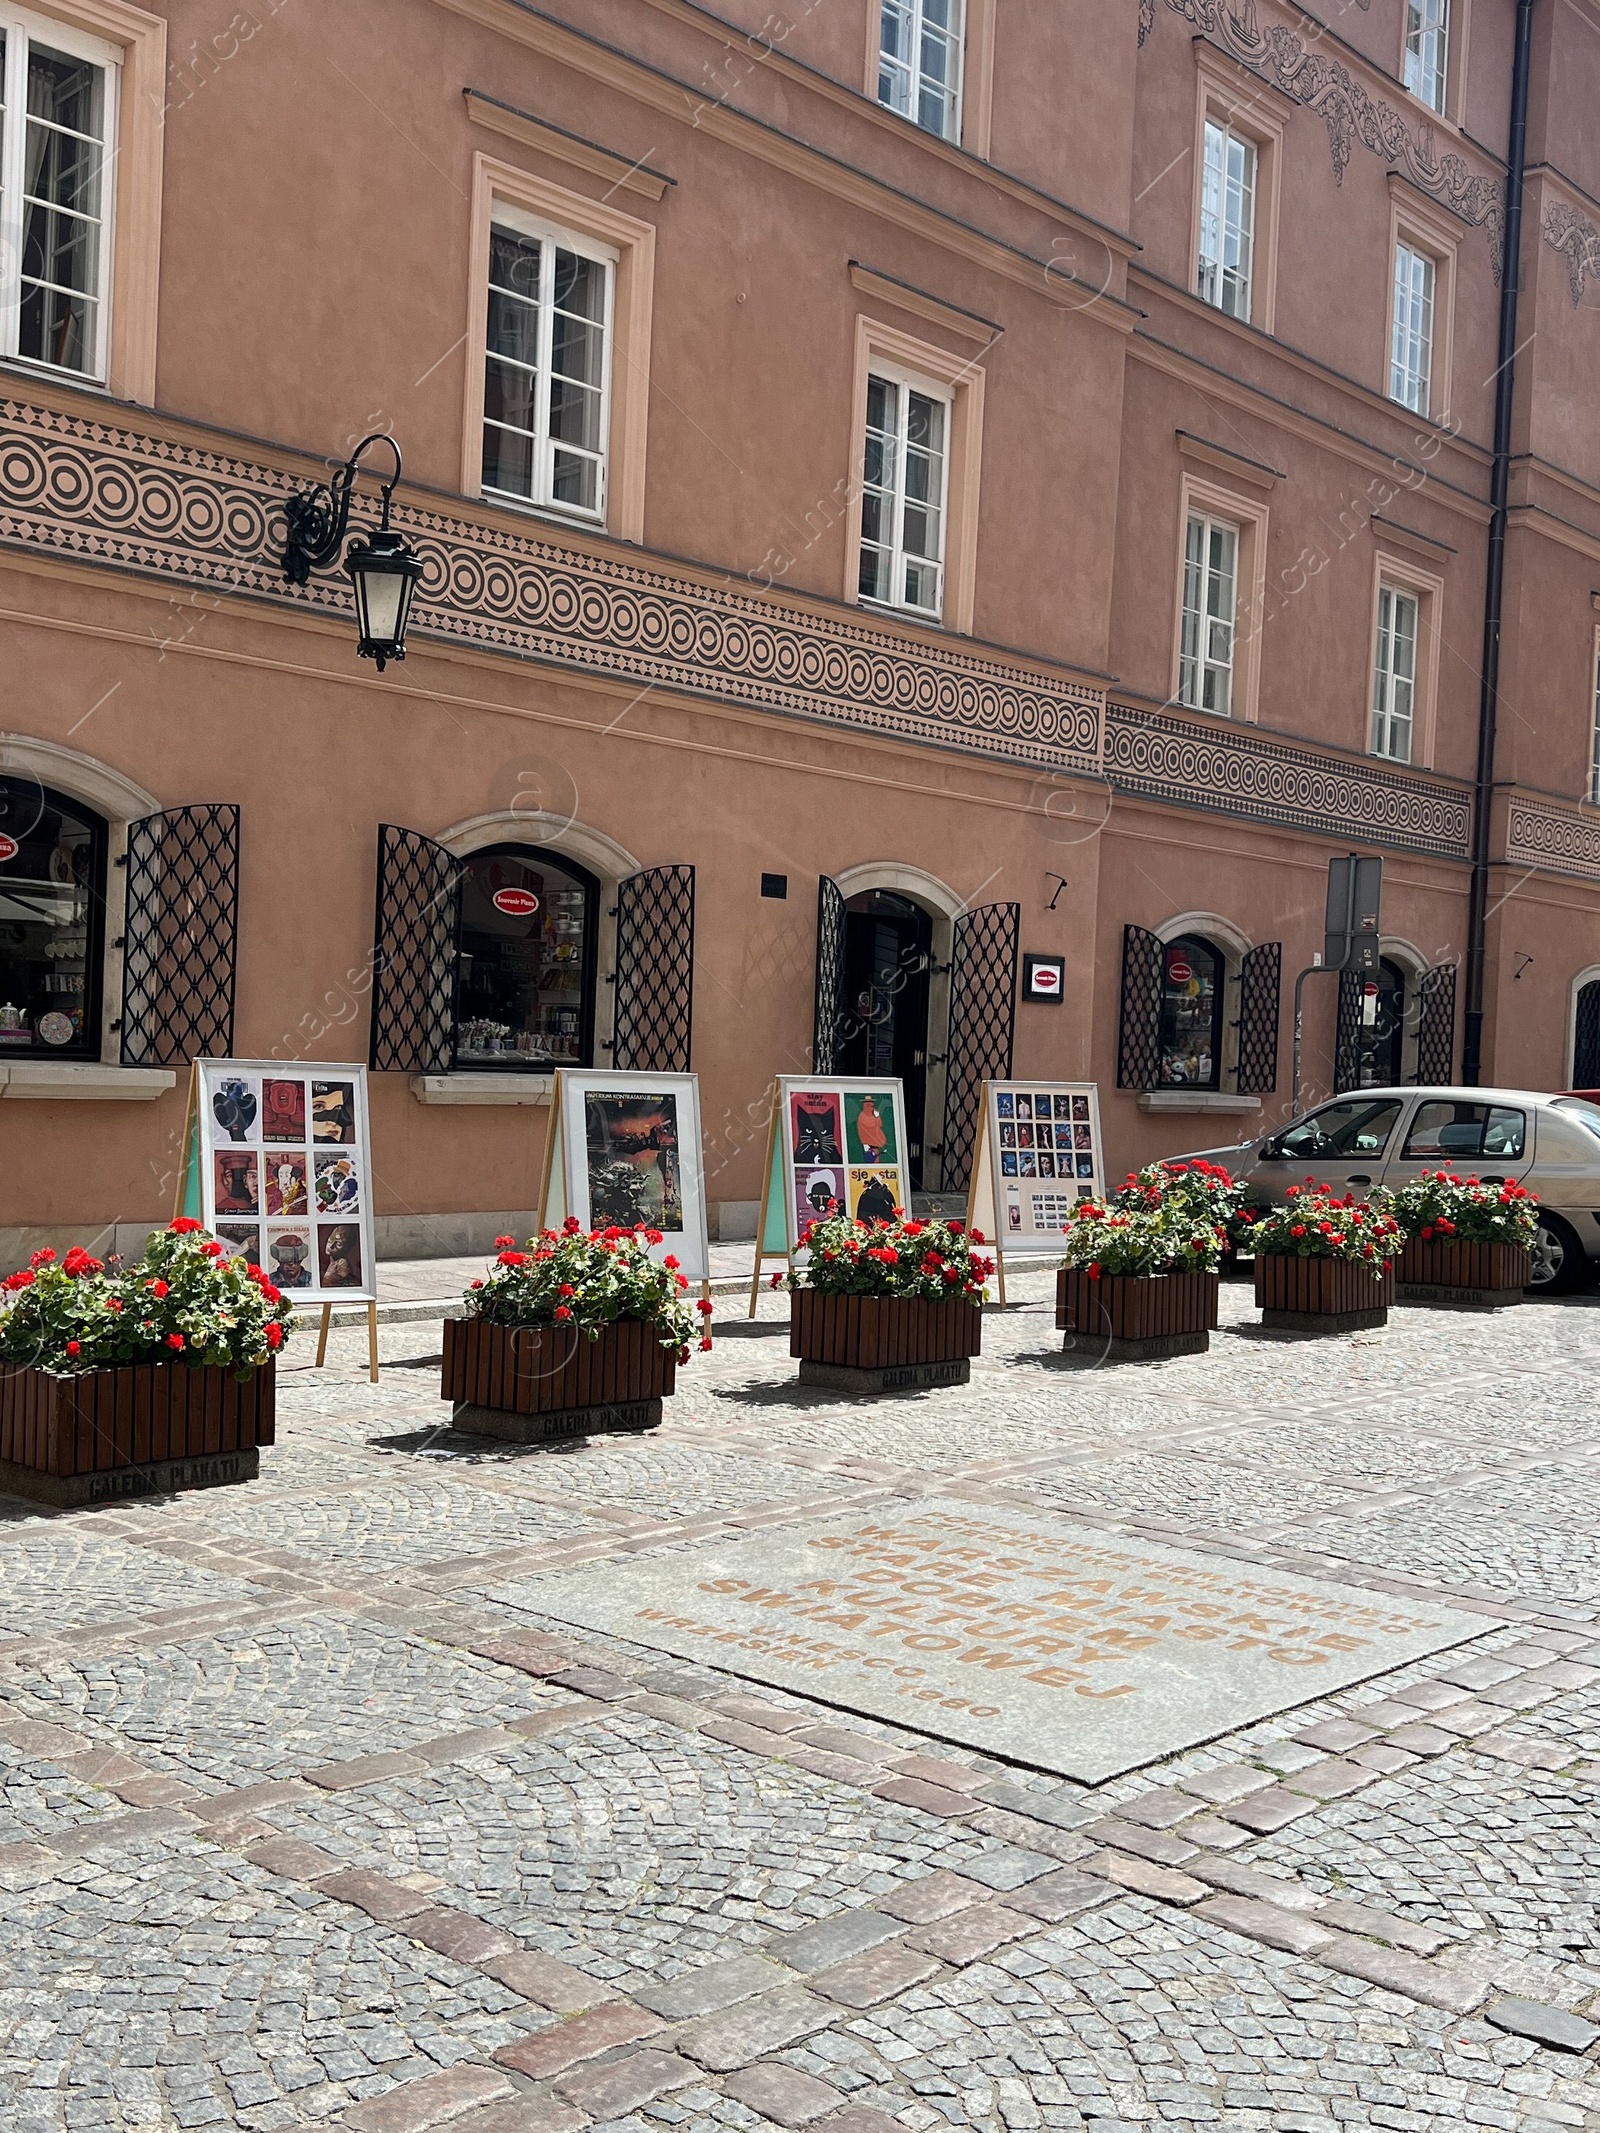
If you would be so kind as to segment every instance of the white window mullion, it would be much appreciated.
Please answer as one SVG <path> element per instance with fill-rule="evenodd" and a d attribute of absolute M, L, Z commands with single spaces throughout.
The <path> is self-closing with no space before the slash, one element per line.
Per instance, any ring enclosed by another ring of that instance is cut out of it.
<path fill-rule="evenodd" d="M 537 370 L 534 419 L 535 427 L 536 501 L 548 505 L 553 492 L 555 445 L 550 433 L 550 411 L 552 379 L 554 330 L 553 304 L 555 283 L 556 244 L 547 236 L 541 243 L 540 260 Z"/>
<path fill-rule="evenodd" d="M 1590 798 L 1591 804 L 1600 805 L 1600 646 L 1597 646 L 1595 672 L 1591 757 L 1591 771 Z"/>
<path fill-rule="evenodd" d="M 23 194 L 25 159 L 27 38 L 14 21 L 1 17 L 5 31 L 3 134 L 0 138 L 0 355 L 15 357 L 19 349 L 21 298 L 20 268 L 23 240 Z"/>

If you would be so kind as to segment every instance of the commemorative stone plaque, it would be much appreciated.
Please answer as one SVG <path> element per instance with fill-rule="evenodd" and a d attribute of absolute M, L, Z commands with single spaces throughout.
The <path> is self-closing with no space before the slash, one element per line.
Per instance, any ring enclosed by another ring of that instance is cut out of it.
<path fill-rule="evenodd" d="M 932 1500 L 530 1581 L 519 1589 L 541 1616 L 607 1633 L 1072 1778 L 1094 1783 L 1483 1633 L 1485 1623 L 1447 1608 L 1119 1537 L 1007 1508 Z"/>

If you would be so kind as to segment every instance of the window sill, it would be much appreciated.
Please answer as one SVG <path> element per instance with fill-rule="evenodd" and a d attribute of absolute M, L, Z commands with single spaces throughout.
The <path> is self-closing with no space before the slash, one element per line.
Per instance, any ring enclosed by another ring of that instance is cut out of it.
<path fill-rule="evenodd" d="M 1138 1098 L 1139 1108 L 1144 1112 L 1190 1114 L 1223 1114 L 1240 1115 L 1259 1112 L 1262 1107 L 1259 1097 L 1207 1090 L 1173 1088 L 1142 1092 Z"/>
<path fill-rule="evenodd" d="M 410 1085 L 414 1097 L 424 1105 L 469 1106 L 547 1106 L 552 1102 L 554 1081 L 551 1073 L 523 1072 L 466 1072 L 411 1077 Z"/>
<path fill-rule="evenodd" d="M 177 1076 L 174 1070 L 124 1067 L 92 1062 L 48 1061 L 0 1061 L 0 1099 L 107 1101 L 153 1101 L 177 1085 Z"/>

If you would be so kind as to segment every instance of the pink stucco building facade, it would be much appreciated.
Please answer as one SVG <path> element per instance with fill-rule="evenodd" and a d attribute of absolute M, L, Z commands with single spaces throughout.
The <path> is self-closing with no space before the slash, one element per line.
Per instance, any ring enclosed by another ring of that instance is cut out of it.
<path fill-rule="evenodd" d="M 702 1080 L 709 1201 L 726 1236 L 750 1224 L 771 1078 L 827 1059 L 906 1077 L 920 1188 L 959 1190 L 984 1072 L 1096 1078 L 1114 1161 L 1240 1139 L 1288 1113 L 1290 991 L 1321 945 L 1328 858 L 1352 850 L 1384 857 L 1383 972 L 1375 1010 L 1326 977 L 1308 987 L 1307 1087 L 1461 1075 L 1542 1088 L 1600 1077 L 1600 427 L 1600 11 L 1589 1 L 1058 0 L 1046 10 L 958 0 L 382 0 L 0 2 L 6 64 L 0 193 L 0 1251 L 138 1230 L 167 1213 L 192 1055 L 370 1060 L 381 1252 L 471 1250 L 533 1210 L 554 1065 L 693 1065 Z M 283 580 L 284 505 L 376 430 L 404 448 L 394 518 L 426 562 L 403 665 L 360 662 L 343 574 Z M 1483 760 L 1486 588 L 1500 583 L 1495 745 Z M 1501 392 L 1507 261 L 1517 269 L 1514 393 Z M 1025 996 L 1024 957 L 1063 959 L 1060 999 Z M 1512 138 L 1518 26 L 1527 30 L 1525 141 Z"/>

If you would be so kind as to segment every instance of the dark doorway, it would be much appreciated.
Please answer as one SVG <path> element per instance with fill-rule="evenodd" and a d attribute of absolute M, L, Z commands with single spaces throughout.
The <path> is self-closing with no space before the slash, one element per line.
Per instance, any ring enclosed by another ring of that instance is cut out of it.
<path fill-rule="evenodd" d="M 1376 985 L 1376 996 L 1364 995 L 1362 1023 L 1359 1040 L 1359 1087 L 1366 1088 L 1401 1085 L 1407 997 L 1404 971 L 1389 960 L 1383 958 L 1374 977 L 1364 982 Z M 1370 1007 L 1371 1020 L 1366 1019 Z"/>
<path fill-rule="evenodd" d="M 844 979 L 837 1071 L 848 1076 L 886 1076 L 901 1079 L 904 1090 L 911 1190 L 923 1191 L 929 1000 L 932 959 L 932 917 L 909 898 L 877 889 L 849 899 L 846 906 Z"/>

